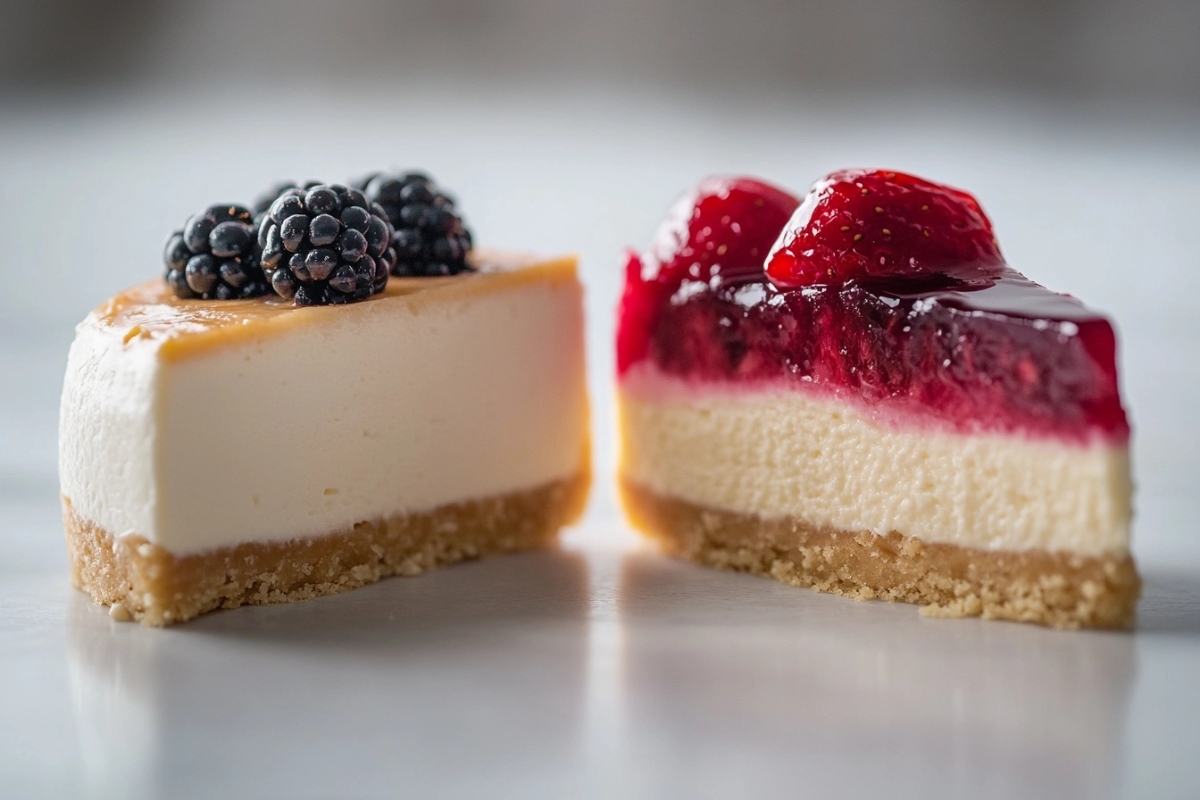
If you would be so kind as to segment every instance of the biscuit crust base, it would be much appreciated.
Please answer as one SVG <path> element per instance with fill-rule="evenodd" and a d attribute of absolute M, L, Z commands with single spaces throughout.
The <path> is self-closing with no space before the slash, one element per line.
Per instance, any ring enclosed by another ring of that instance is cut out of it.
<path fill-rule="evenodd" d="M 706 507 L 657 493 L 622 477 L 620 489 L 628 519 L 668 554 L 704 565 L 753 573 L 793 585 L 860 599 L 874 599 L 921 604 L 924 615 L 943 617 L 977 617 L 1035 623 L 1058 628 L 1126 628 L 1133 624 L 1141 583 L 1131 556 L 1087 557 L 1047 551 L 1001 552 L 926 542 L 894 532 L 885 536 L 815 527 L 796 518 L 770 519 Z"/>
<path fill-rule="evenodd" d="M 357 523 L 352 530 L 320 537 L 268 543 L 247 543 L 180 557 L 134 534 L 119 537 L 76 515 L 66 497 L 63 502 L 72 583 L 98 603 L 113 606 L 112 617 L 131 618 L 151 627 L 175 624 L 216 609 L 302 600 L 352 590 L 391 575 L 411 576 L 457 561 L 547 546 L 556 541 L 559 528 L 578 520 L 586 503 L 590 481 L 587 468 L 573 477 L 525 491 L 443 506 L 431 511 L 397 515 L 378 521 Z"/>

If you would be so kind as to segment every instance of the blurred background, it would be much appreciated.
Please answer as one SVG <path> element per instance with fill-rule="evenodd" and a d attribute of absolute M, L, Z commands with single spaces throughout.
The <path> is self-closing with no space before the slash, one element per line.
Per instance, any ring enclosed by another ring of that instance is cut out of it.
<path fill-rule="evenodd" d="M 514 80 L 544 82 L 602 81 L 666 92 L 778 94 L 793 101 L 812 94 L 922 90 L 1004 91 L 1085 102 L 1132 97 L 1186 104 L 1200 93 L 1200 8 L 1187 0 L 1054 0 L 955 0 L 783 2 L 779 0 L 745 0 L 735 3 L 640 0 L 597 2 L 538 0 L 284 0 L 178 3 L 150 0 L 98 4 L 84 0 L 46 0 L 36 3 L 7 3 L 0 62 L 11 89 L 62 89 L 103 86 L 211 86 L 213 82 L 360 87 L 372 77 L 398 88 L 463 80 L 504 87 Z"/>
<path fill-rule="evenodd" d="M 223 2 L 0 1 L 0 222 L 6 231 L 0 263 L 1 493 L 54 511 L 56 403 L 72 326 L 107 295 L 159 271 L 162 239 L 192 212 L 217 200 L 247 201 L 280 178 L 340 180 L 382 167 L 423 167 L 456 194 L 479 243 L 581 254 L 589 304 L 589 337 L 600 476 L 610 474 L 611 337 L 622 249 L 644 245 L 673 197 L 710 172 L 754 172 L 799 191 L 829 169 L 853 165 L 895 167 L 966 187 L 983 199 L 1013 265 L 1053 288 L 1069 290 L 1115 316 L 1122 335 L 1125 388 L 1136 429 L 1140 556 L 1200 558 L 1190 530 L 1200 478 L 1195 300 L 1200 289 L 1195 243 L 1200 207 L 1200 4 L 1187 0 L 862 0 L 701 2 L 678 0 L 385 0 Z M 602 484 L 591 519 L 613 518 L 612 492 Z"/>

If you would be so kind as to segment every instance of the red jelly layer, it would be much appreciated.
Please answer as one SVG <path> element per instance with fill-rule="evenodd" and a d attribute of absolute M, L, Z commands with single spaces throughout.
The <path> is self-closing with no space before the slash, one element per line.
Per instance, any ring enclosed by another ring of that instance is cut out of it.
<path fill-rule="evenodd" d="M 656 282 L 643 280 L 640 259 L 631 256 L 618 333 L 618 369 L 621 374 L 646 359 L 668 375 L 710 382 L 787 383 L 857 401 L 887 417 L 922 420 L 964 432 L 989 431 L 1042 435 L 1084 441 L 1099 436 L 1118 443 L 1128 439 L 1129 427 L 1118 392 L 1115 333 L 1110 322 L 1072 298 L 1051 292 L 1007 268 L 999 276 L 969 284 L 947 278 L 858 280 L 842 284 L 778 289 L 763 275 L 708 281 L 685 280 L 668 293 Z"/>

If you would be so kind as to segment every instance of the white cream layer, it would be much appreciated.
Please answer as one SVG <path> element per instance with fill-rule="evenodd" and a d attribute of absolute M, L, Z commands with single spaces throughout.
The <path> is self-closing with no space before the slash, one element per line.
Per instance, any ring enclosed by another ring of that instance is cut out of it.
<path fill-rule="evenodd" d="M 852 531 L 897 532 L 931 542 L 994 550 L 1040 549 L 1094 555 L 1122 552 L 1128 547 L 1131 506 L 1131 481 L 1127 447 L 1107 443 L 1073 444 L 1015 436 L 888 429 L 875 425 L 849 404 L 789 389 L 749 390 L 695 385 L 641 367 L 629 372 L 620 385 L 621 469 L 623 476 L 651 490 L 705 506 L 773 518 L 792 517 L 814 525 Z"/>
<path fill-rule="evenodd" d="M 60 471 L 62 491 L 78 515 L 117 535 L 135 533 L 180 554 L 251 541 L 277 541 L 347 530 L 357 522 L 531 488 L 576 474 L 586 456 L 587 421 L 581 288 L 571 272 L 445 301 L 431 301 L 422 294 L 369 301 L 321 316 L 322 324 L 300 325 L 268 338 L 242 340 L 174 361 L 161 358 L 155 346 L 126 346 L 121 332 L 91 316 L 80 325 L 69 358 L 60 418 Z"/>

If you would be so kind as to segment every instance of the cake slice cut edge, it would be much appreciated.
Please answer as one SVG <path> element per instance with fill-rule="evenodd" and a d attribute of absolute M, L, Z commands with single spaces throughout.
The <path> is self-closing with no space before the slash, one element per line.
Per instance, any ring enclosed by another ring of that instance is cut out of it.
<path fill-rule="evenodd" d="M 444 278 L 393 279 L 383 294 L 353 306 L 292 309 L 271 298 L 219 303 L 173 299 L 161 281 L 141 284 L 103 304 L 80 325 L 68 361 L 60 421 L 60 478 L 72 582 L 118 616 L 157 626 L 178 623 L 218 608 L 300 600 L 352 589 L 391 575 L 413 575 L 460 560 L 546 546 L 582 514 L 591 484 L 590 429 L 584 358 L 582 290 L 574 257 L 549 258 L 487 250 L 476 253 L 476 271 Z"/>
<path fill-rule="evenodd" d="M 379 520 L 360 522 L 347 531 L 282 542 L 248 542 L 180 556 L 137 535 L 118 536 L 76 515 L 67 498 L 63 502 L 72 585 L 88 594 L 97 603 L 115 608 L 114 617 L 127 617 L 153 627 L 183 622 L 213 610 L 305 600 L 359 588 L 390 576 L 416 576 L 435 568 L 467 560 L 553 546 L 561 529 L 576 522 L 584 512 L 590 487 L 590 465 L 586 460 L 574 476 L 532 489 L 446 505 L 430 511 L 395 514 Z"/>
<path fill-rule="evenodd" d="M 627 255 L 616 340 L 621 490 L 629 520 L 670 553 L 713 566 L 740 569 L 839 594 L 920 603 L 930 614 L 1003 618 L 1063 627 L 1124 627 L 1132 622 L 1140 585 L 1129 547 L 1132 494 L 1129 453 L 1130 426 L 1121 398 L 1115 325 L 1081 301 L 1038 285 L 1008 264 L 982 205 L 968 192 L 895 170 L 851 168 L 821 177 L 803 198 L 749 175 L 708 177 L 676 202 L 645 251 Z"/>
<path fill-rule="evenodd" d="M 1064 629 L 1089 628 L 1123 629 L 1133 625 L 1141 582 L 1130 555 L 1081 556 L 1045 551 L 994 551 L 944 544 L 926 544 L 916 537 L 816 527 L 797 518 L 767 518 L 709 507 L 661 494 L 623 478 L 620 483 L 623 507 L 630 522 L 669 555 L 706 566 L 749 573 L 804 587 L 857 599 L 921 604 L 923 614 L 938 617 L 975 617 L 1033 623 Z"/>
<path fill-rule="evenodd" d="M 1141 583 L 1127 548 L 1130 488 L 1127 446 L 1122 441 L 1059 442 L 1013 436 L 892 427 L 872 421 L 853 405 L 790 388 L 717 387 L 675 379 L 643 364 L 623 377 L 618 401 L 621 436 L 619 481 L 622 503 L 629 521 L 668 554 L 708 566 L 748 572 L 791 584 L 864 600 L 875 599 L 920 604 L 927 615 L 1013 620 L 1064 628 L 1123 628 L 1132 625 Z"/>

